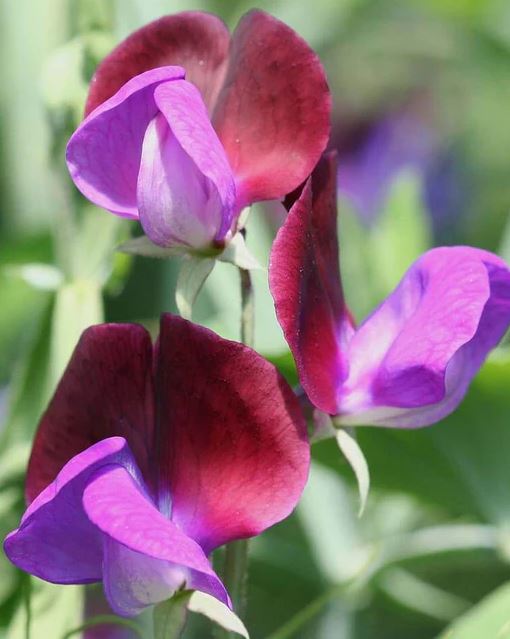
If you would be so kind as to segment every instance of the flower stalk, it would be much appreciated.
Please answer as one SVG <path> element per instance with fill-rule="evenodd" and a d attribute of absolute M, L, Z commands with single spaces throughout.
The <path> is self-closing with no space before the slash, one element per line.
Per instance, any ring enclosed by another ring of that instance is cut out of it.
<path fill-rule="evenodd" d="M 232 599 L 234 609 L 239 617 L 243 620 L 246 607 L 246 600 L 248 561 L 248 540 L 242 538 L 227 545 L 225 552 L 224 571 L 223 576 L 225 585 Z M 240 268 L 241 312 L 241 323 L 240 327 L 241 341 L 252 348 L 254 344 L 254 291 L 250 271 Z M 235 639 L 235 634 L 223 630 L 219 635 L 220 639 Z"/>

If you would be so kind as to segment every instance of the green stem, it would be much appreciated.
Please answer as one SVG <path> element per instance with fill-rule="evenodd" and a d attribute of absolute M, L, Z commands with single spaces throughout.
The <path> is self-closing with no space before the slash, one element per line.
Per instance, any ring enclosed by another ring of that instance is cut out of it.
<path fill-rule="evenodd" d="M 323 608 L 331 601 L 341 594 L 344 589 L 343 586 L 338 585 L 331 588 L 312 601 L 267 638 L 268 639 L 288 639 L 292 637 L 304 626 L 320 613 Z"/>
<path fill-rule="evenodd" d="M 238 540 L 227 545 L 225 552 L 225 559 L 223 573 L 224 582 L 231 597 L 236 613 L 240 618 L 244 617 L 246 606 L 247 572 L 248 566 L 248 540 Z M 254 294 L 250 271 L 243 269 L 239 269 L 241 290 L 241 323 L 240 330 L 242 342 L 253 348 L 254 340 Z M 235 639 L 238 635 L 221 630 L 220 637 Z"/>
<path fill-rule="evenodd" d="M 240 330 L 242 342 L 250 347 L 254 347 L 254 323 L 255 319 L 254 314 L 254 292 L 250 272 L 249 270 L 239 269 L 240 273 L 241 293 L 241 325 Z"/>
<path fill-rule="evenodd" d="M 25 639 L 30 639 L 31 635 L 31 617 L 32 619 L 31 598 L 32 584 L 30 575 L 27 575 L 25 582 L 23 596 L 24 600 L 25 614 Z"/>

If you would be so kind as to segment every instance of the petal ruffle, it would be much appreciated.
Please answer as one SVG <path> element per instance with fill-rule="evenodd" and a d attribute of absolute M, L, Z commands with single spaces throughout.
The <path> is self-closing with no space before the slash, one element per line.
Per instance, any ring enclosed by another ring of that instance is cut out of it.
<path fill-rule="evenodd" d="M 328 141 L 331 100 L 323 68 L 318 57 L 294 31 L 280 21 L 261 11 L 253 10 L 242 18 L 233 34 L 228 71 L 213 114 L 213 123 L 224 146 L 237 181 L 239 208 L 255 201 L 280 198 L 303 182 L 313 169 Z"/>
<path fill-rule="evenodd" d="M 180 67 L 168 66 L 149 71 L 133 78 L 123 86 L 110 98 L 98 106 L 82 123 L 70 139 L 67 147 L 66 158 L 71 177 L 82 194 L 98 206 L 124 217 L 138 218 L 137 197 L 137 182 L 142 151 L 142 142 L 149 122 L 155 117 L 157 110 L 153 95 L 157 85 L 167 81 L 183 79 L 185 71 Z"/>
<path fill-rule="evenodd" d="M 171 507 L 172 521 L 203 547 L 206 553 L 227 541 L 254 535 L 287 516 L 297 503 L 308 475 L 309 449 L 305 425 L 298 402 L 288 385 L 274 367 L 249 348 L 221 338 L 212 332 L 175 316 L 165 315 L 162 319 L 158 349 L 157 388 L 159 399 L 160 509 Z"/>
<path fill-rule="evenodd" d="M 81 497 L 86 486 L 94 472 L 102 466 L 121 463 L 135 468 L 134 460 L 124 438 L 114 437 L 97 443 L 69 461 L 60 472 L 54 481 L 43 490 L 27 509 L 21 521 L 19 528 L 8 535 L 4 543 L 5 553 L 14 564 L 25 571 L 50 582 L 64 584 L 88 583 L 102 580 L 102 538 L 98 530 L 89 520 L 84 512 Z"/>
<path fill-rule="evenodd" d="M 185 534 L 171 521 L 161 514 L 142 492 L 139 485 L 124 467 L 111 465 L 98 470 L 85 489 L 83 497 L 84 508 L 88 518 L 104 533 L 104 585 L 107 598 L 114 611 L 119 614 L 129 616 L 137 614 L 145 607 L 167 599 L 180 587 L 203 590 L 229 605 L 229 599 L 225 589 L 200 546 Z"/>
<path fill-rule="evenodd" d="M 350 376 L 339 388 L 340 422 L 347 424 L 370 424 L 401 427 L 420 427 L 436 422 L 456 408 L 465 393 L 470 382 L 491 349 L 497 345 L 510 324 L 510 272 L 503 260 L 488 252 L 468 247 L 444 247 L 429 251 L 413 264 L 397 288 L 362 324 L 349 344 Z"/>
<path fill-rule="evenodd" d="M 99 65 L 92 80 L 86 107 L 86 115 L 114 95 L 122 86 L 132 78 L 148 70 L 169 65 L 175 65 L 184 67 L 187 79 L 198 87 L 206 104 L 211 107 L 214 103 L 224 77 L 230 40 L 230 35 L 224 23 L 217 17 L 207 13 L 190 11 L 163 17 L 137 30 L 117 46 Z"/>
<path fill-rule="evenodd" d="M 291 209 L 275 240 L 271 254 L 269 274 L 271 292 L 274 298 L 277 317 L 294 356 L 303 388 L 314 405 L 328 413 L 335 413 L 337 406 L 337 389 L 339 381 L 348 375 L 348 364 L 345 354 L 345 346 L 353 331 L 352 322 L 344 301 L 339 273 L 339 257 L 336 227 L 336 158 L 332 153 L 322 159 Z"/>
<path fill-rule="evenodd" d="M 186 245 L 198 249 L 210 247 L 214 242 L 221 243 L 231 226 L 234 211 L 235 193 L 234 179 L 222 146 L 211 124 L 203 101 L 197 88 L 185 80 L 159 84 L 154 93 L 154 98 L 160 114 L 150 123 L 144 139 L 138 186 L 138 203 L 141 223 L 148 237 L 160 246 Z"/>
<path fill-rule="evenodd" d="M 41 421 L 35 439 L 27 473 L 27 497 L 30 502 L 53 480 L 61 469 L 70 459 L 96 442 L 114 435 L 125 437 L 146 480 L 150 483 L 153 470 L 151 461 L 154 423 L 152 372 L 152 343 L 149 335 L 143 327 L 136 325 L 103 324 L 89 328 L 82 335 L 52 400 Z"/>

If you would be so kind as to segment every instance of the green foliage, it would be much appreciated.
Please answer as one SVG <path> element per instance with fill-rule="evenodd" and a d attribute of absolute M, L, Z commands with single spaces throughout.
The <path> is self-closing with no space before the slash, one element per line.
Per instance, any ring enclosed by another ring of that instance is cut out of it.
<path fill-rule="evenodd" d="M 466 614 L 456 621 L 441 635 L 438 639 L 479 639 L 483 638 L 510 639 L 510 583 L 505 583 L 475 606 Z"/>
<path fill-rule="evenodd" d="M 277 639 L 502 639 L 508 636 L 510 533 L 509 457 L 510 355 L 503 347 L 488 360 L 458 411 L 434 427 L 413 432 L 360 427 L 356 436 L 369 465 L 372 486 L 363 518 L 356 518 L 357 498 L 352 472 L 332 439 L 315 444 L 310 482 L 295 515 L 252 542 L 247 625 L 253 637 Z M 0 104 L 0 223 L 3 237 L 0 246 L 0 405 L 8 407 L 0 435 L 0 536 L 17 526 L 24 506 L 23 475 L 37 423 L 83 328 L 105 318 L 115 321 L 141 321 L 154 330 L 160 311 L 173 311 L 179 260 L 148 260 L 114 252 L 129 235 L 130 224 L 85 203 L 71 186 L 62 164 L 66 140 L 81 118 L 87 87 L 95 67 L 120 36 L 165 13 L 193 8 L 218 12 L 231 27 L 251 3 L 204 0 L 197 2 L 156 0 L 43 0 L 37 3 L 2 3 L 0 10 L 3 29 Z M 458 188 L 468 195 L 464 205 L 450 213 L 448 241 L 498 249 L 507 260 L 510 254 L 509 126 L 508 122 L 510 39 L 510 11 L 501 0 L 320 0 L 314 4 L 260 1 L 258 5 L 288 22 L 316 47 L 325 63 L 334 95 L 334 130 L 354 125 L 351 143 L 366 124 L 413 103 L 439 136 L 439 152 L 460 155 L 467 172 Z M 436 242 L 424 198 L 429 176 L 414 169 L 399 173 L 378 216 L 370 227 L 363 226 L 351 203 L 341 199 L 339 218 L 341 261 L 346 297 L 357 318 L 362 318 L 393 288 L 413 259 Z M 4 557 L 0 559 L 0 638 L 26 639 L 26 596 L 31 582 L 31 637 L 61 637 L 82 631 L 83 589 L 54 586 L 21 575 Z M 239 339 L 239 283 L 236 268 L 218 263 L 197 300 L 193 318 L 230 338 Z M 277 323 L 264 269 L 255 273 L 256 348 L 271 359 L 293 386 L 298 384 L 295 366 Z M 247 247 L 265 268 L 281 209 L 256 205 L 247 224 Z M 186 626 L 185 639 L 210 636 L 211 624 L 195 615 Z M 163 632 L 169 633 L 170 616 L 185 613 L 164 603 L 155 612 Z"/>

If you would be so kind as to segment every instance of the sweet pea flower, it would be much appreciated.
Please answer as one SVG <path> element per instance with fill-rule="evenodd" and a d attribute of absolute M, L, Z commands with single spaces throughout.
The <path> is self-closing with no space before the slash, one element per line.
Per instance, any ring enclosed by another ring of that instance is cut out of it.
<path fill-rule="evenodd" d="M 4 549 L 10 560 L 26 572 L 58 584 L 84 584 L 102 580 L 108 602 L 117 614 L 129 616 L 170 597 L 179 588 L 200 590 L 229 605 L 228 593 L 207 558 L 212 550 L 230 541 L 255 535 L 287 516 L 295 506 L 306 481 L 309 463 L 309 445 L 299 403 L 277 370 L 248 347 L 221 338 L 214 333 L 173 315 L 162 316 L 160 337 L 154 348 L 146 329 L 137 325 L 104 324 L 85 330 L 39 427 L 28 467 L 26 492 L 29 505 L 18 528 L 5 539 Z"/>
<path fill-rule="evenodd" d="M 92 81 L 86 107 L 86 117 L 67 144 L 67 164 L 77 188 L 95 204 L 119 216 L 138 219 L 150 241 L 163 248 L 208 254 L 221 251 L 235 234 L 241 209 L 257 201 L 282 198 L 309 176 L 327 143 L 329 131 L 330 96 L 323 69 L 317 56 L 293 30 L 266 13 L 256 10 L 244 15 L 232 36 L 220 19 L 207 13 L 187 12 L 161 18 L 136 31 L 114 49 L 99 66 Z"/>
<path fill-rule="evenodd" d="M 417 428 L 437 422 L 455 409 L 462 399 L 471 381 L 491 349 L 499 343 L 510 323 L 510 271 L 502 259 L 487 251 L 464 246 L 434 248 L 422 255 L 409 269 L 395 289 L 359 326 L 355 326 L 344 299 L 339 268 L 339 255 L 336 228 L 336 157 L 329 154 L 323 158 L 292 207 L 274 243 L 270 263 L 270 284 L 277 315 L 296 362 L 301 384 L 311 403 L 324 414 L 331 415 L 336 426 L 374 425 L 401 428 Z"/>

